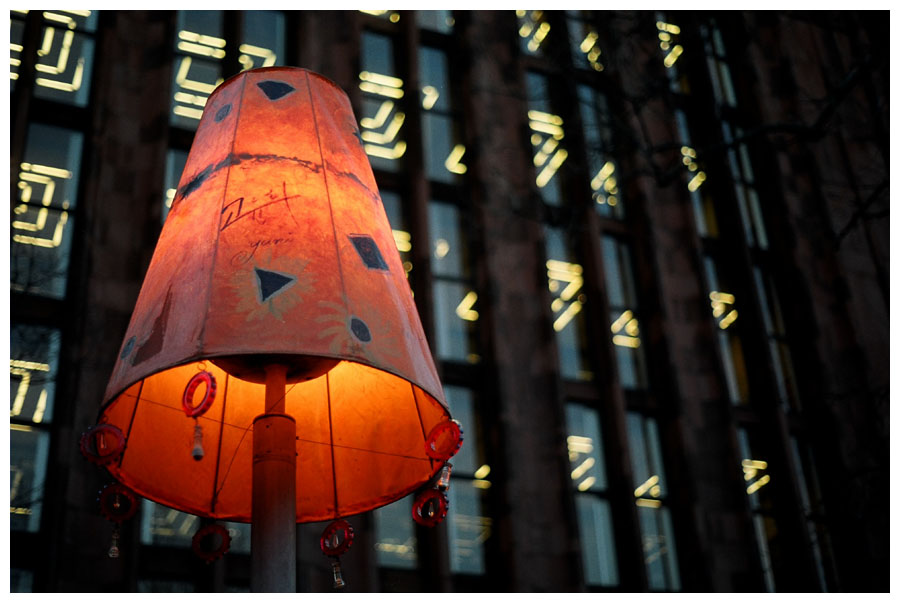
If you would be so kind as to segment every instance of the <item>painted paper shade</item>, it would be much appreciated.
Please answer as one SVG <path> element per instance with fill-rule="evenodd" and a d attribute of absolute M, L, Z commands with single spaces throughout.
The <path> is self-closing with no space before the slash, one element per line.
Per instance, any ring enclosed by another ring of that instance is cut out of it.
<path fill-rule="evenodd" d="M 336 85 L 314 73 L 294 68 L 267 68 L 245 72 L 225 82 L 209 97 L 175 198 L 152 259 L 104 399 L 99 422 L 116 425 L 125 436 L 124 454 L 107 468 L 121 482 L 147 498 L 196 515 L 241 521 L 251 521 L 252 422 L 264 412 L 265 366 L 276 362 L 289 366 L 284 411 L 297 421 L 297 522 L 317 521 L 358 513 L 392 502 L 425 484 L 441 467 L 426 455 L 425 438 L 434 426 L 449 419 L 449 413 L 348 98 Z M 199 462 L 191 457 L 195 422 L 181 407 L 187 383 L 203 369 L 215 377 L 217 389 L 211 407 L 199 417 L 205 455 Z"/>

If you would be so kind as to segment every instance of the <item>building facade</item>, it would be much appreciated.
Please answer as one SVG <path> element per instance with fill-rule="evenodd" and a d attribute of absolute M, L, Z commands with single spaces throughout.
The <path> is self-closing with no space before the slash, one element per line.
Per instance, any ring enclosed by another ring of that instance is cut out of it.
<path fill-rule="evenodd" d="M 11 11 L 11 265 L 10 577 L 12 591 L 248 591 L 250 526 L 228 523 L 233 549 L 210 565 L 191 553 L 191 537 L 207 521 L 147 501 L 120 530 L 118 558 L 109 557 L 114 525 L 101 517 L 95 498 L 109 477 L 78 454 L 79 435 L 92 425 L 207 97 L 219 82 L 244 69 L 275 65 L 303 66 L 331 78 L 349 94 L 453 415 L 464 425 L 466 441 L 454 464 L 448 520 L 433 530 L 412 522 L 409 498 L 352 519 L 358 539 L 342 561 L 349 591 L 888 591 L 888 446 L 889 426 L 888 35 L 886 13 L 670 13 L 521 11 Z M 317 548 L 322 525 L 298 525 L 297 577 L 302 592 L 331 590 L 330 564 Z"/>

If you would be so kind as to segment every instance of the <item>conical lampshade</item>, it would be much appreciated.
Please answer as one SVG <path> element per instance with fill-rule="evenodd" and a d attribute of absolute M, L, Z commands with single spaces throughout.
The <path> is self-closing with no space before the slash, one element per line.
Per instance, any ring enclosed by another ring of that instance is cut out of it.
<path fill-rule="evenodd" d="M 276 364 L 288 367 L 284 411 L 296 421 L 296 521 L 324 520 L 362 512 L 393 501 L 422 486 L 441 469 L 426 453 L 426 438 L 450 416 L 347 96 L 335 84 L 311 72 L 294 68 L 268 68 L 245 72 L 225 82 L 208 99 L 173 205 L 159 239 L 104 398 L 99 423 L 118 427 L 125 443 L 108 468 L 118 480 L 146 498 L 196 515 L 250 522 L 254 418 L 264 413 L 266 366 Z M 192 458 L 196 424 L 202 429 L 202 460 Z"/>

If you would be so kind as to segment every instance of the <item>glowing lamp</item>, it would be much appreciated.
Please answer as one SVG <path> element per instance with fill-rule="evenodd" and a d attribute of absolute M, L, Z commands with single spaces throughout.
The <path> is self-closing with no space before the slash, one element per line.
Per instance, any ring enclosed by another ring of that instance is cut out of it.
<path fill-rule="evenodd" d="M 203 517 L 252 523 L 253 576 L 261 563 L 282 574 L 280 556 L 293 547 L 293 523 L 337 519 L 391 503 L 430 482 L 443 467 L 427 437 L 451 419 L 347 96 L 329 80 L 306 70 L 280 67 L 247 71 L 228 80 L 209 96 L 170 212 L 162 230 L 103 401 L 95 438 L 83 446 L 106 459 L 105 465 L 120 482 L 145 498 Z M 293 565 L 288 585 L 260 577 L 253 590 L 292 590 Z"/>

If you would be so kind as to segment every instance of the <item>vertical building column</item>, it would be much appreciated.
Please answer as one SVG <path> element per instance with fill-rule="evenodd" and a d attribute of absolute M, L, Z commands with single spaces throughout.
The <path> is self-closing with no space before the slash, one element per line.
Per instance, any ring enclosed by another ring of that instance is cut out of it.
<path fill-rule="evenodd" d="M 97 421 L 99 407 L 160 228 L 167 137 L 174 13 L 159 11 L 116 11 L 101 15 L 94 67 L 92 122 L 95 138 L 85 141 L 87 170 L 83 177 L 86 184 L 80 201 L 84 244 L 73 248 L 70 271 L 81 276 L 78 290 L 73 293 L 73 316 L 79 317 L 71 339 L 81 346 L 67 350 L 73 370 L 57 395 L 66 424 L 60 432 L 58 453 L 49 465 L 60 475 L 65 475 L 67 487 L 55 512 L 58 529 L 50 530 L 58 542 L 49 548 L 61 551 L 50 588 L 64 592 L 87 590 L 134 590 L 139 530 L 137 517 L 123 524 L 120 559 L 107 558 L 112 524 L 100 516 L 96 501 L 98 489 L 109 479 L 104 471 L 86 462 L 77 451 L 79 435 Z M 133 44 L 138 33 L 142 44 Z"/>
<path fill-rule="evenodd" d="M 565 501 L 569 488 L 563 414 L 558 392 L 556 347 L 549 319 L 549 307 L 541 225 L 530 157 L 523 77 L 516 60 L 514 11 L 472 13 L 462 34 L 470 51 L 471 66 L 467 99 L 467 149 L 471 149 L 470 172 L 474 180 L 474 203 L 484 242 L 484 260 L 478 275 L 486 303 L 482 307 L 483 328 L 490 329 L 496 363 L 491 369 L 496 380 L 499 430 L 504 447 L 498 456 L 504 466 L 496 468 L 504 513 L 496 518 L 492 538 L 499 538 L 507 590 L 514 591 L 566 591 L 581 588 L 577 546 L 570 535 L 576 531 Z"/>

